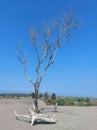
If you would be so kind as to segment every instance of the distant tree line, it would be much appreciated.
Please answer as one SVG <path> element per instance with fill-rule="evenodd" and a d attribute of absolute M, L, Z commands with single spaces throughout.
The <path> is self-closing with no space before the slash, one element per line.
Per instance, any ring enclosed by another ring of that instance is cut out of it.
<path fill-rule="evenodd" d="M 52 100 L 56 100 L 56 94 L 54 93 L 53 92 L 50 96 L 46 91 L 43 95 L 41 92 L 38 96 L 38 98 L 44 98 L 45 100 L 51 98 Z M 31 94 L 32 98 L 35 98 L 35 93 L 34 92 Z"/>
<path fill-rule="evenodd" d="M 58 103 L 59 106 L 97 106 L 97 99 L 93 98 L 86 97 L 82 98 L 84 97 L 57 97 L 53 94 L 52 93 L 51 97 L 50 97 L 44 101 L 48 104 L 53 104 Z"/>
<path fill-rule="evenodd" d="M 92 98 L 86 97 L 87 98 L 83 97 L 65 97 L 57 96 L 56 93 L 53 92 L 52 94 L 48 94 L 48 92 L 46 92 L 43 94 L 44 93 L 39 93 L 38 98 L 42 99 L 43 100 L 44 100 L 47 105 L 55 105 L 53 104 L 58 103 L 59 106 L 97 106 L 97 100 L 96 98 Z M 6 93 L 0 94 L 0 99 L 4 98 L 5 99 L 14 99 L 27 98 L 29 97 L 34 99 L 35 98 L 35 94 L 34 92 L 30 94 L 13 93 L 10 94 L 9 92 L 8 94 Z"/>
<path fill-rule="evenodd" d="M 44 100 L 47 105 L 55 105 L 53 104 L 58 103 L 59 106 L 97 106 L 97 99 L 93 98 L 85 97 L 61 97 L 60 95 L 60 97 L 55 94 L 57 93 L 52 93 L 50 96 L 46 91 L 44 94 L 40 94 L 38 95 L 39 97 L 40 98 Z M 35 98 L 35 93 L 32 93 L 32 98 Z"/>
<path fill-rule="evenodd" d="M 31 95 L 32 94 L 27 94 L 15 93 L 1 93 L 0 96 L 0 98 L 9 98 L 7 99 L 12 98 L 17 98 L 30 97 Z"/>

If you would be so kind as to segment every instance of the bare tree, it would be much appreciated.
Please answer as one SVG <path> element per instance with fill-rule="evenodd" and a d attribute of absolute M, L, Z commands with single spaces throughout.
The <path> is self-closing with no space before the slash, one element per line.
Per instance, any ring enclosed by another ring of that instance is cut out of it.
<path fill-rule="evenodd" d="M 66 46 L 66 45 L 71 38 L 71 37 L 75 30 L 77 30 L 78 26 L 77 27 L 77 22 L 74 18 L 72 11 L 71 12 L 61 15 L 57 18 L 55 20 L 52 24 L 48 25 L 45 25 L 41 30 L 34 27 L 31 30 L 31 43 L 34 50 L 36 54 L 37 62 L 37 67 L 36 65 L 35 70 L 37 77 L 36 75 L 36 79 L 34 82 L 28 74 L 27 69 L 27 50 L 25 50 L 25 53 L 21 56 L 20 54 L 21 48 L 18 44 L 17 47 L 17 56 L 22 65 L 23 66 L 25 75 L 28 81 L 34 86 L 35 94 L 35 102 L 36 112 L 38 112 L 38 94 L 40 85 L 42 80 L 46 73 L 48 69 L 54 62 L 54 60 L 59 48 Z"/>

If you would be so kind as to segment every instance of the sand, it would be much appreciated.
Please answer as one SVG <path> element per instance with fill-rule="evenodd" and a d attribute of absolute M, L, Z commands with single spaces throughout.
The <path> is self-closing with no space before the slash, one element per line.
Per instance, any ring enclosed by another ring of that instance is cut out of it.
<path fill-rule="evenodd" d="M 82 107 L 62 106 L 58 106 L 58 112 L 53 112 L 53 106 L 46 106 L 44 102 L 40 100 L 39 102 L 39 106 L 42 111 L 43 114 L 47 114 L 50 116 L 56 114 L 57 122 L 56 124 L 37 124 L 31 127 L 30 124 L 30 122 L 22 120 L 18 120 L 15 118 L 14 111 L 15 110 L 20 114 L 28 114 L 29 110 L 29 107 L 32 107 L 32 99 L 0 99 L 0 130 L 97 130 L 97 107 L 92 106 L 90 107 Z"/>

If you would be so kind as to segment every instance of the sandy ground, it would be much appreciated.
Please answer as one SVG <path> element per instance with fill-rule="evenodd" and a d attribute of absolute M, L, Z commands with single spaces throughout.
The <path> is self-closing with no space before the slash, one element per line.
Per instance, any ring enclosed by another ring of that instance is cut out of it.
<path fill-rule="evenodd" d="M 29 108 L 30 107 L 32 107 L 32 99 L 0 99 L 0 130 L 97 130 L 97 107 L 76 107 L 66 106 L 62 107 L 58 106 L 58 112 L 53 112 L 53 106 L 46 106 L 44 102 L 43 101 L 39 101 L 39 106 L 41 110 L 43 107 L 42 113 L 47 114 L 50 116 L 56 114 L 57 122 L 56 124 L 37 124 L 31 127 L 29 122 L 25 120 L 18 120 L 15 118 L 14 111 L 15 110 L 20 114 L 28 114 Z"/>

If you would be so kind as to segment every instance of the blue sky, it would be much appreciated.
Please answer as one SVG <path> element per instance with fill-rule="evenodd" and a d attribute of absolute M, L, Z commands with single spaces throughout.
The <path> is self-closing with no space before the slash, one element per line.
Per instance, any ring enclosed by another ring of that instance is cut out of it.
<path fill-rule="evenodd" d="M 78 19 L 80 24 L 83 25 L 82 28 L 75 33 L 69 45 L 59 51 L 56 57 L 55 62 L 47 72 L 47 73 L 41 84 L 40 88 L 40 92 L 48 92 L 50 93 L 55 92 L 59 95 L 70 96 L 80 96 L 97 97 L 97 12 L 97 0 L 40 0 L 13 0 L 15 1 L 9 0 L 0 0 L 0 61 L 0 92 L 25 92 L 30 93 L 33 91 L 33 87 L 28 82 L 25 78 L 22 66 L 17 59 L 16 54 L 16 42 L 19 41 L 26 43 L 29 41 L 29 30 L 33 25 L 38 27 L 42 25 L 47 22 L 51 22 L 59 13 L 67 11 L 72 7 L 74 8 L 76 16 Z"/>

